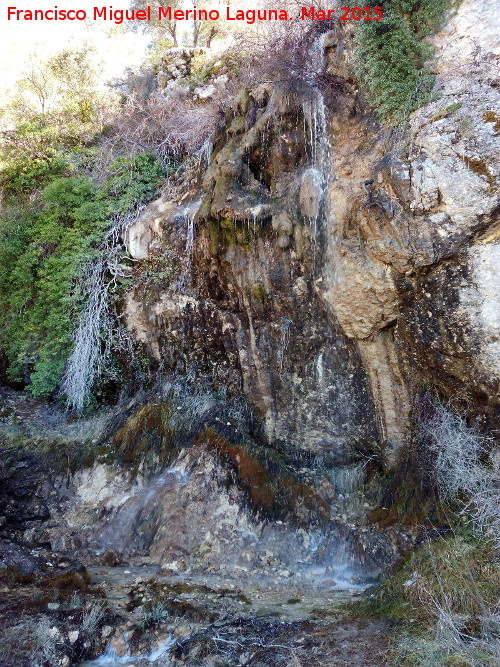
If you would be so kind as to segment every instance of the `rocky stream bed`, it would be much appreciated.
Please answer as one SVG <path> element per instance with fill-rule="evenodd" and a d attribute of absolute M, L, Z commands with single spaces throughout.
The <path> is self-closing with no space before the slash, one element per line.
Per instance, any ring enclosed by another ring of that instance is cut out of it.
<path fill-rule="evenodd" d="M 319 665 L 379 667 L 384 664 L 390 628 L 386 622 L 365 618 L 359 610 L 359 601 L 365 596 L 362 585 L 338 586 L 324 575 L 308 579 L 291 575 L 278 577 L 176 573 L 151 566 L 89 567 L 90 583 L 68 596 L 62 589 L 54 589 L 44 597 L 37 594 L 37 586 L 17 584 L 13 587 L 2 587 L 3 667 L 40 664 L 96 666 L 195 665 L 217 666 L 230 665 Z M 80 661 L 77 654 L 97 657 Z"/>

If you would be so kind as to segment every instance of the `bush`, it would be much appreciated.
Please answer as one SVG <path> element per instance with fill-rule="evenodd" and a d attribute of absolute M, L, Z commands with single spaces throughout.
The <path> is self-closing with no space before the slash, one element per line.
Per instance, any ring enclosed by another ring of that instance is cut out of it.
<path fill-rule="evenodd" d="M 405 637 L 399 645 L 394 657 L 394 664 L 400 667 L 498 667 L 500 654 L 498 647 L 493 644 L 478 642 L 463 641 L 452 632 L 444 628 L 437 631 L 429 637 Z"/>
<path fill-rule="evenodd" d="M 370 100 L 376 107 L 379 116 L 384 122 L 399 123 L 427 99 L 434 84 L 434 77 L 425 70 L 424 63 L 433 53 L 423 38 L 439 26 L 446 16 L 446 12 L 452 4 L 452 0 L 387 0 L 376 4 L 383 6 L 383 19 L 379 21 L 364 22 L 358 27 L 357 38 L 356 69 L 358 77 L 368 90 Z"/>
<path fill-rule="evenodd" d="M 488 458 L 488 450 L 491 443 L 489 439 L 479 433 L 476 428 L 468 425 L 462 416 L 435 400 L 432 415 L 423 425 L 423 430 L 427 436 L 428 446 L 435 458 L 436 481 L 442 500 L 455 506 L 464 517 L 469 516 L 478 534 L 487 536 L 500 550 L 500 459 L 493 457 Z"/>
<path fill-rule="evenodd" d="M 487 457 L 490 442 L 448 405 L 444 406 L 427 391 L 414 402 L 418 425 L 418 441 L 423 450 L 420 460 L 426 462 L 426 473 L 432 473 L 443 508 L 451 525 L 459 525 L 453 532 L 448 529 L 446 538 L 440 537 L 440 531 L 431 531 L 431 535 L 439 538 L 426 543 L 411 554 L 392 577 L 383 582 L 373 593 L 371 603 L 375 613 L 403 622 L 406 628 L 413 628 L 411 635 L 402 639 L 395 650 L 392 664 L 413 667 L 441 667 L 446 665 L 487 667 L 496 665 L 500 656 L 500 618 L 498 614 L 498 603 L 500 596 L 500 563 L 495 548 L 500 544 L 500 477 L 497 463 Z M 466 521 L 470 516 L 474 532 Z M 420 636 L 423 629 L 426 633 L 425 637 Z"/>
<path fill-rule="evenodd" d="M 10 207 L 0 226 L 0 299 L 4 322 L 0 340 L 10 362 L 9 375 L 11 380 L 29 384 L 30 391 L 37 396 L 47 396 L 56 390 L 73 344 L 73 335 L 88 298 L 84 278 L 87 266 L 100 256 L 103 235 L 113 219 L 124 215 L 152 197 L 163 180 L 163 172 L 160 161 L 151 153 L 143 153 L 130 158 L 122 157 L 111 163 L 107 177 L 100 185 L 85 177 L 56 178 L 45 187 L 41 196 L 38 210 Z"/>
<path fill-rule="evenodd" d="M 400 565 L 396 573 L 377 588 L 371 599 L 371 604 L 378 615 L 404 621 L 412 620 L 427 625 L 446 618 L 451 621 L 466 624 L 472 618 L 476 618 L 484 614 L 493 615 L 498 600 L 500 569 L 492 546 L 484 541 L 477 541 L 467 534 L 450 536 L 426 543 L 414 551 L 408 559 Z"/>

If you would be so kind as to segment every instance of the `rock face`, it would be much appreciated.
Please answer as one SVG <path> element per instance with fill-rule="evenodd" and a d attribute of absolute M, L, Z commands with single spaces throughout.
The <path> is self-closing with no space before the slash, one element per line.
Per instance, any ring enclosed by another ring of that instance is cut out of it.
<path fill-rule="evenodd" d="M 286 568 L 298 561 L 321 565 L 347 555 L 372 574 L 379 574 L 408 543 L 403 532 L 369 525 L 366 514 L 381 501 L 380 488 L 368 481 L 363 498 L 358 495 L 372 461 L 387 472 L 396 470 L 409 440 L 412 399 L 424 384 L 467 405 L 469 412 L 493 433 L 498 423 L 500 368 L 498 138 L 500 127 L 499 94 L 493 72 L 499 44 L 488 26 L 493 5 L 485 0 L 478 6 L 465 1 L 444 31 L 435 37 L 438 98 L 411 115 L 404 131 L 388 134 L 367 109 L 348 72 L 349 37 L 340 26 L 317 42 L 310 55 L 319 79 L 286 85 L 261 84 L 240 92 L 226 113 L 224 128 L 216 136 L 208 165 L 202 174 L 191 174 L 176 198 L 159 198 L 126 229 L 123 240 L 136 267 L 123 304 L 123 319 L 139 345 L 145 366 L 154 366 L 181 384 L 207 388 L 227 404 L 225 412 L 212 411 L 206 393 L 162 398 L 160 388 L 132 417 L 134 435 L 124 447 L 110 434 L 118 461 L 97 461 L 87 469 L 55 481 L 49 521 L 40 516 L 35 527 L 23 526 L 26 539 L 64 551 L 113 549 L 146 557 L 173 568 L 193 567 Z M 237 399 L 252 409 L 252 426 L 244 433 L 236 429 L 232 401 Z M 468 16 L 475 16 L 467 29 L 474 51 L 455 47 Z M 225 436 L 211 450 L 207 428 Z M 40 507 L 47 512 L 46 494 L 39 484 Z M 145 460 L 151 444 L 156 458 L 152 465 Z M 264 511 L 282 505 L 283 516 Z M 7 520 L 12 523 L 14 508 L 6 507 Z"/>
<path fill-rule="evenodd" d="M 491 3 L 482 2 L 469 26 L 470 3 L 464 2 L 445 30 L 435 37 L 438 98 L 413 114 L 404 133 L 390 138 L 362 107 L 348 74 L 345 57 L 346 34 L 329 33 L 314 50 L 314 58 L 323 57 L 323 75 L 335 78 L 335 94 L 304 83 L 289 94 L 286 89 L 261 85 L 240 94 L 227 114 L 225 131 L 219 136 L 202 183 L 201 202 L 194 221 L 187 291 L 171 285 L 148 300 L 138 290 L 130 295 L 126 311 L 129 327 L 165 366 L 183 372 L 192 365 L 213 379 L 215 386 L 243 392 L 264 420 L 269 441 L 345 464 L 360 450 L 378 451 L 387 466 L 395 466 L 400 448 L 407 440 L 411 397 L 422 384 L 431 383 L 446 395 L 468 393 L 478 414 L 490 421 L 496 417 L 499 368 L 498 307 L 495 301 L 495 268 L 498 263 L 498 166 L 499 96 L 493 73 L 499 42 L 488 26 Z M 126 234 L 130 253 L 143 258 L 150 251 L 153 225 L 165 236 L 189 225 L 184 203 L 156 202 Z M 456 39 L 466 30 L 472 46 L 458 49 Z M 201 193 L 191 191 L 193 206 Z"/>
<path fill-rule="evenodd" d="M 139 290 L 130 296 L 125 312 L 130 328 L 140 340 L 147 342 L 153 355 L 167 367 L 185 373 L 192 366 L 212 378 L 216 388 L 226 387 L 234 393 L 242 390 L 265 422 L 269 440 L 331 460 L 349 463 L 357 446 L 375 447 L 376 427 L 370 390 L 359 352 L 328 313 L 321 295 L 321 267 L 326 224 L 323 199 L 325 174 L 318 158 L 327 159 L 324 110 L 318 91 L 304 90 L 304 98 L 293 99 L 283 91 L 262 88 L 239 95 L 227 120 L 227 134 L 220 138 L 203 181 L 202 198 L 194 222 L 193 258 L 188 257 L 190 287 L 180 291 L 181 280 L 158 291 L 156 299 L 145 299 Z M 152 210 L 169 209 L 160 223 L 164 236 L 174 240 L 183 221 L 187 236 L 193 207 L 156 203 Z M 152 219 L 146 213 L 127 233 L 128 250 L 138 258 L 143 257 L 151 232 Z"/>

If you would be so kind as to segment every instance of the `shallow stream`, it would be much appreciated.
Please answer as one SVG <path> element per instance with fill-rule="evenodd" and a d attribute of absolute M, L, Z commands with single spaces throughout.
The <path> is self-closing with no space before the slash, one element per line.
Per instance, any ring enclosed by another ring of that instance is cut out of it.
<path fill-rule="evenodd" d="M 203 652 L 227 661 L 215 664 L 252 664 L 252 655 L 267 652 L 271 661 L 257 664 L 286 664 L 291 656 L 306 650 L 313 636 L 345 617 L 345 608 L 363 596 L 363 586 L 352 584 L 340 585 L 322 576 L 307 578 L 290 573 L 286 576 L 251 576 L 174 573 L 151 566 L 89 569 L 93 582 L 105 589 L 108 605 L 126 621 L 121 630 L 121 640 L 109 643 L 104 654 L 95 660 L 82 663 L 82 667 L 115 666 L 141 667 L 153 664 L 164 666 L 176 664 L 213 664 L 199 661 Z M 153 607 L 161 611 L 161 619 L 148 634 L 147 640 L 139 644 L 133 642 L 134 629 L 144 626 L 147 611 Z M 354 628 L 344 623 L 342 633 L 355 633 Z M 169 656 L 171 649 L 175 657 L 171 660 Z"/>

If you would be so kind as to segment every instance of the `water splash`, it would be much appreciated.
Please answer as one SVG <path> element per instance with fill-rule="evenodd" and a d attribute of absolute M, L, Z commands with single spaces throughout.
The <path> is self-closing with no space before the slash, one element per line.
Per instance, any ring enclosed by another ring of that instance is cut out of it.
<path fill-rule="evenodd" d="M 147 661 L 151 663 L 157 663 L 161 658 L 161 663 L 162 667 L 167 667 L 171 664 L 166 655 L 175 642 L 175 641 L 170 635 L 166 640 L 148 654 L 132 655 L 127 650 L 127 654 L 120 657 L 112 647 L 108 645 L 104 654 L 94 660 L 82 662 L 80 667 L 114 667 L 132 665 L 139 660 Z"/>

